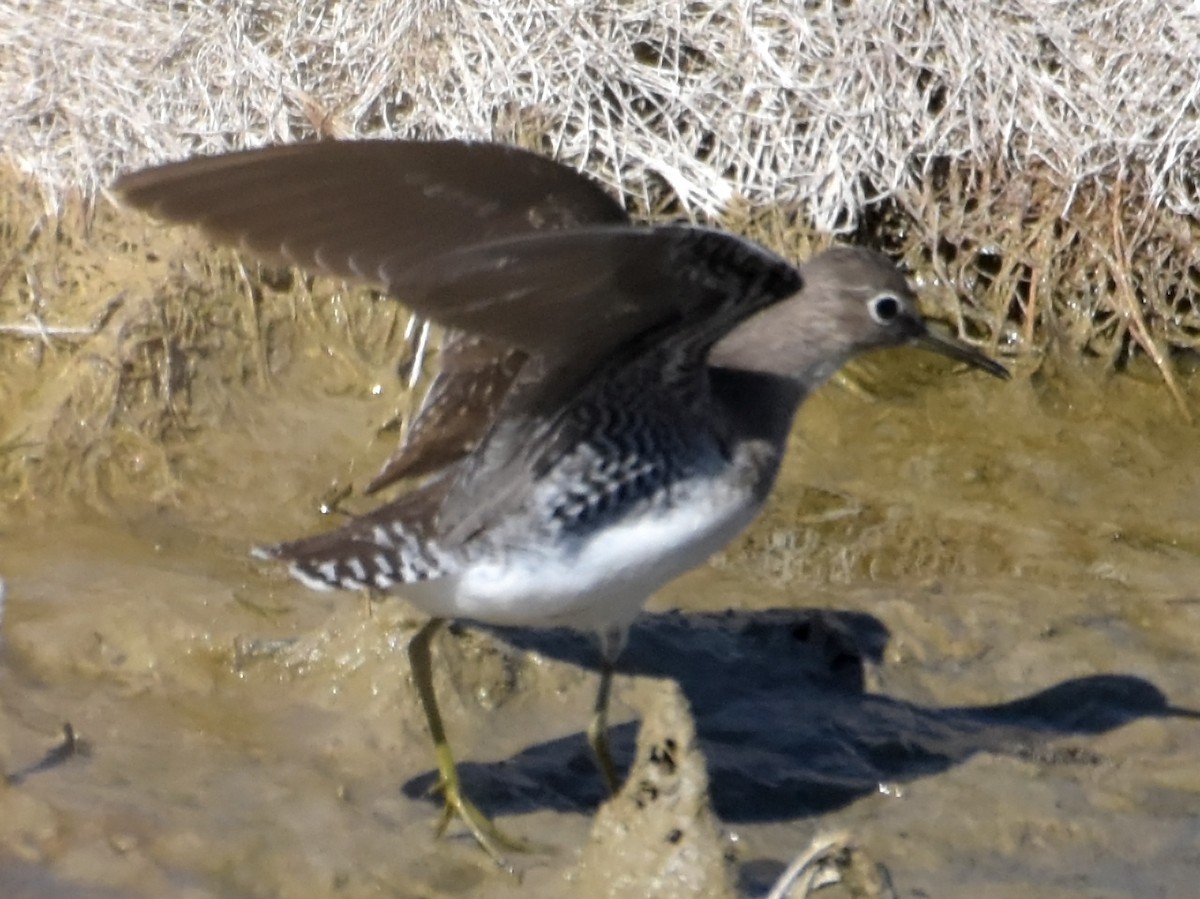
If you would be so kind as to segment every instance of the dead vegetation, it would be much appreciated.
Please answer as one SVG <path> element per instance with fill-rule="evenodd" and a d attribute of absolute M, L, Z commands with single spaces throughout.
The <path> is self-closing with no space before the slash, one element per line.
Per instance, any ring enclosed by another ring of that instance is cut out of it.
<path fill-rule="evenodd" d="M 343 286 L 246 264 L 232 252 L 215 251 L 188 229 L 162 229 L 146 218 L 72 200 L 56 216 L 39 209 L 27 184 L 0 179 L 0 245 L 20 250 L 0 291 L 0 478 L 7 496 L 74 496 L 100 509 L 135 494 L 151 505 L 171 502 L 191 438 L 226 421 L 234 393 L 252 389 L 267 403 L 279 377 L 301 361 L 320 360 L 325 391 L 344 391 L 351 382 L 365 393 L 371 373 L 398 362 L 404 351 L 405 310 L 366 291 L 347 292 Z"/>

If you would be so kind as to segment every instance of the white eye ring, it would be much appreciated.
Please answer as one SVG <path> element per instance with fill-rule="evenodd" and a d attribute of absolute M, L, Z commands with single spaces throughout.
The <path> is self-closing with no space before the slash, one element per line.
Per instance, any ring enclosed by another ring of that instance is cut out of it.
<path fill-rule="evenodd" d="M 900 317 L 903 309 L 903 305 L 900 299 L 891 294 L 886 293 L 874 297 L 868 301 L 868 310 L 873 320 L 880 325 L 890 325 Z"/>

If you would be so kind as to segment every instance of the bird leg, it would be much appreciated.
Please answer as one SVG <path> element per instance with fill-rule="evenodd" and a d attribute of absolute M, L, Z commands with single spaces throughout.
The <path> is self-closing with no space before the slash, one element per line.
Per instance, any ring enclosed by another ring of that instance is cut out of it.
<path fill-rule="evenodd" d="M 615 795 L 619 786 L 616 768 L 611 752 L 608 739 L 608 707 L 616 661 L 624 647 L 627 635 L 627 629 L 614 627 L 600 634 L 601 650 L 600 678 L 592 716 L 587 731 L 587 737 L 610 795 Z"/>
<path fill-rule="evenodd" d="M 436 829 L 440 837 L 453 817 L 459 817 L 482 848 L 502 867 L 507 867 L 502 850 L 522 852 L 531 851 L 531 847 L 525 841 L 503 834 L 463 793 L 455 762 L 448 743 L 433 687 L 430 645 L 432 638 L 445 619 L 432 618 L 422 626 L 410 640 L 407 651 L 415 683 L 433 743 L 439 778 L 435 790 L 441 793 L 444 801 L 444 810 Z"/>

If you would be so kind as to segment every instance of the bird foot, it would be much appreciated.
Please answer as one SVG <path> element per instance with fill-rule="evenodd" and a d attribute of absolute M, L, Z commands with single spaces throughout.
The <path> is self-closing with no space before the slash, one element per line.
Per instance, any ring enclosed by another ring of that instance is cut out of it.
<path fill-rule="evenodd" d="M 511 870 L 504 852 L 529 853 L 542 853 L 552 851 L 552 847 L 537 844 L 521 838 L 512 836 L 501 830 L 468 799 L 464 796 L 457 780 L 449 781 L 441 779 L 432 791 L 441 793 L 444 801 L 442 814 L 434 830 L 439 837 L 443 835 L 454 818 L 460 819 L 477 842 L 500 867 Z"/>

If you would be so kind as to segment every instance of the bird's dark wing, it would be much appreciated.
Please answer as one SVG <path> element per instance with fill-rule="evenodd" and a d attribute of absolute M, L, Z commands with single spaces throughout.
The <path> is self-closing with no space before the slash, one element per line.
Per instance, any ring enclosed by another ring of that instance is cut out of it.
<path fill-rule="evenodd" d="M 387 288 L 389 270 L 400 270 L 453 248 L 532 231 L 629 222 L 623 207 L 592 179 L 574 169 L 528 151 L 493 143 L 366 140 L 362 141 L 325 141 L 264 148 L 185 160 L 128 174 L 118 179 L 113 189 L 128 203 L 170 221 L 199 225 L 220 241 L 245 248 L 263 259 L 291 264 Z"/>
<path fill-rule="evenodd" d="M 113 187 L 127 202 L 169 220 L 199 225 L 218 240 L 241 246 L 258 255 L 380 286 L 432 320 L 547 358 L 549 372 L 563 359 L 582 371 L 636 335 L 677 321 L 702 319 L 753 281 L 770 286 L 799 280 L 792 266 L 756 245 L 724 233 L 688 227 L 639 228 L 631 226 L 622 207 L 585 174 L 527 151 L 488 142 L 319 141 L 197 158 L 125 175 Z"/>
<path fill-rule="evenodd" d="M 633 227 L 618 204 L 585 175 L 534 154 L 497 145 L 448 142 L 361 141 L 302 144 L 190 160 L 125 176 L 114 187 L 129 202 L 174 221 L 197 223 L 215 237 L 265 256 L 378 285 L 430 319 L 537 358 L 535 366 L 526 362 L 502 413 L 516 418 L 545 416 L 566 401 L 599 371 L 636 357 L 645 349 L 685 336 L 694 346 L 719 337 L 748 314 L 799 289 L 802 277 L 791 264 L 753 243 L 722 232 L 686 226 Z"/>

